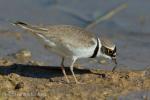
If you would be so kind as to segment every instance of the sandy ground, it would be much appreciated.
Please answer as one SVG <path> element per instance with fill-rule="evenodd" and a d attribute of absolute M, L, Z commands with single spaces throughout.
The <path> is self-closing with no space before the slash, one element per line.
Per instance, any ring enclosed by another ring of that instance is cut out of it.
<path fill-rule="evenodd" d="M 31 56 L 29 51 L 23 50 L 15 54 L 7 56 L 6 58 L 1 58 L 0 63 L 0 96 L 0 100 L 33 100 L 40 100 L 94 100 L 115 100 L 119 98 L 121 96 L 123 96 L 133 91 L 148 91 L 150 88 L 150 70 L 136 71 L 115 71 L 115 72 L 100 70 L 93 70 L 81 69 L 75 68 L 75 71 L 77 78 L 81 83 L 82 84 L 75 84 L 74 80 L 68 67 L 65 68 L 67 72 L 68 76 L 71 81 L 71 83 L 66 83 L 65 78 L 64 78 L 60 68 L 58 67 L 48 66 L 44 66 L 44 64 L 40 62 L 33 61 L 30 59 L 30 55 Z M 148 96 L 142 96 L 143 100 L 148 100 Z M 18 63 L 21 62 L 25 64 L 16 64 L 14 63 Z"/>

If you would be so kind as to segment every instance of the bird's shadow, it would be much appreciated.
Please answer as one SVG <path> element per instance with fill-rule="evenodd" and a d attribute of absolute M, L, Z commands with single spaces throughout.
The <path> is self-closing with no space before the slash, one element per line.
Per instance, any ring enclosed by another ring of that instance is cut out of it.
<path fill-rule="evenodd" d="M 16 64 L 12 64 L 14 65 L 6 66 L 0 66 L 0 74 L 3 75 L 7 75 L 13 73 L 15 73 L 21 76 L 36 78 L 51 78 L 56 77 L 63 76 L 63 75 L 62 71 L 60 67 L 52 66 L 42 66 L 30 65 Z M 80 69 L 74 68 L 74 70 L 75 74 L 79 74 L 92 73 L 90 70 L 84 69 Z M 65 68 L 67 75 L 71 75 L 70 69 L 69 67 L 65 67 Z"/>

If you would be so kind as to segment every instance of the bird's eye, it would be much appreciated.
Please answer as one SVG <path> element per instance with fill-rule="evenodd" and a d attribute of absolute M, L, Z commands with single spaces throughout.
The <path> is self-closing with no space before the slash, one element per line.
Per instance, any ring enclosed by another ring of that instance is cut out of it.
<path fill-rule="evenodd" d="M 106 55 L 113 56 L 113 55 L 115 51 L 114 51 L 103 46 L 102 45 L 102 49 L 101 47 L 102 52 L 106 54 Z"/>
<path fill-rule="evenodd" d="M 113 51 L 110 51 L 111 54 L 113 54 Z"/>
<path fill-rule="evenodd" d="M 113 52 L 113 51 L 108 49 L 108 54 L 112 54 Z"/>

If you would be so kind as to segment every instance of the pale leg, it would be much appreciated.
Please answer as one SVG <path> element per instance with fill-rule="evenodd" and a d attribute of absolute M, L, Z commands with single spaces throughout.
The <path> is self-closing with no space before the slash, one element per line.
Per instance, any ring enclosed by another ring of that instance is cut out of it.
<path fill-rule="evenodd" d="M 64 67 L 64 58 L 63 56 L 61 63 L 61 68 L 64 75 L 66 79 L 67 83 L 69 83 L 70 82 L 66 74 Z"/>
<path fill-rule="evenodd" d="M 74 78 L 76 83 L 79 83 L 75 75 L 73 70 L 74 64 L 77 59 L 78 58 L 74 57 L 73 56 L 72 61 L 70 68 L 72 74 Z"/>

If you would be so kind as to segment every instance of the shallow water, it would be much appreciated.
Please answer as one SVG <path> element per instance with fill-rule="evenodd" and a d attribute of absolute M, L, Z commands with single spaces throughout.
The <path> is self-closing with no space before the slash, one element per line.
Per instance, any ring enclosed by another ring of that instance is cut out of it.
<path fill-rule="evenodd" d="M 134 100 L 132 99 L 137 100 L 149 100 L 150 98 L 150 91 L 133 91 L 135 92 L 131 92 L 126 95 L 122 96 L 119 97 L 118 100 Z"/>
<path fill-rule="evenodd" d="M 52 25 L 57 24 L 67 24 L 74 25 L 82 27 L 85 27 L 89 22 L 93 20 L 98 16 L 102 15 L 110 10 L 110 9 L 115 7 L 127 0 L 111 1 L 87 0 L 81 0 L 83 1 L 76 0 L 72 0 L 68 1 L 64 0 L 42 0 L 44 1 L 36 0 L 12 0 L 14 1 L 6 0 L 0 0 L 0 30 L 2 30 L 0 33 L 0 44 L 1 48 L 0 52 L 0 56 L 4 56 L 16 52 L 21 49 L 24 48 L 30 49 L 33 55 L 33 59 L 44 62 L 48 65 L 54 65 L 59 66 L 60 58 L 57 56 L 44 49 L 43 42 L 38 40 L 34 36 L 29 33 L 20 30 L 16 27 L 10 25 L 6 20 L 13 21 L 19 20 L 28 22 L 34 24 Z M 150 34 L 150 13 L 148 13 L 150 8 L 150 2 L 145 0 L 146 1 L 136 0 L 127 1 L 128 8 L 118 13 L 110 19 L 99 24 L 97 26 L 90 30 L 94 33 L 100 35 L 105 35 L 109 37 L 117 44 L 118 52 L 118 61 L 119 65 L 118 68 L 122 69 L 126 69 L 131 70 L 129 69 L 141 70 L 150 67 L 149 56 L 150 58 L 150 42 L 149 38 Z M 108 69 L 112 68 L 113 64 L 102 65 L 95 63 L 87 63 L 87 60 L 79 60 L 78 63 L 81 63 L 85 68 L 88 67 L 95 66 L 95 68 Z M 21 39 L 19 40 L 12 34 L 15 32 L 23 33 L 21 35 Z M 5 34 L 3 33 L 3 30 L 9 31 L 11 33 Z"/>

